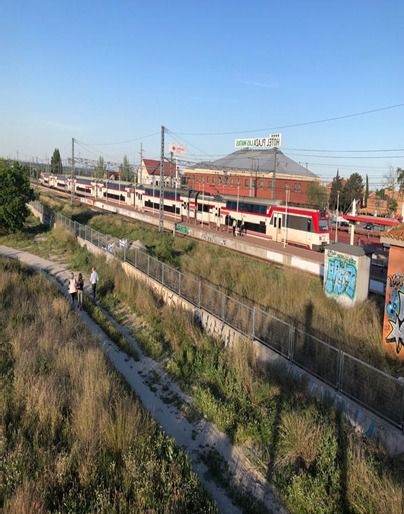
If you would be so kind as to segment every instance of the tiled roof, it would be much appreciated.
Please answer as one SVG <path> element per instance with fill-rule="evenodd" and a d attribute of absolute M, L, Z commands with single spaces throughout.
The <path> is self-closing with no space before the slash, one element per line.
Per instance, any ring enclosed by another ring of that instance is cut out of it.
<path fill-rule="evenodd" d="M 143 162 L 149 175 L 160 175 L 160 161 L 151 159 L 143 159 Z M 176 175 L 176 167 L 175 163 L 165 162 L 163 164 L 163 170 L 164 176 L 175 177 Z"/>
<path fill-rule="evenodd" d="M 404 224 L 401 224 L 401 225 L 394 227 L 384 234 L 383 238 L 395 239 L 399 241 L 404 241 Z"/>

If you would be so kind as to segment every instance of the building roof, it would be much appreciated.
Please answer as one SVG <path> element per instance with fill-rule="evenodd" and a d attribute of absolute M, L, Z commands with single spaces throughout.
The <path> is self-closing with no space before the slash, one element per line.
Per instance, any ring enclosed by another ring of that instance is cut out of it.
<path fill-rule="evenodd" d="M 148 159 L 143 159 L 143 163 L 145 167 L 148 174 L 156 176 L 156 175 L 160 175 L 160 160 Z M 175 177 L 176 175 L 176 167 L 175 163 L 165 161 L 163 164 L 163 170 L 164 176 Z"/>
<path fill-rule="evenodd" d="M 232 153 L 224 157 L 211 162 L 203 162 L 193 165 L 188 169 L 209 169 L 234 170 L 251 173 L 252 171 L 269 172 L 273 172 L 275 159 L 275 149 L 259 150 L 255 150 L 243 149 Z M 317 175 L 288 157 L 281 151 L 277 148 L 276 157 L 276 174 L 283 174 L 310 177 L 317 178 Z"/>
<path fill-rule="evenodd" d="M 393 228 L 386 232 L 382 237 L 382 242 L 388 243 L 392 242 L 394 245 L 394 241 L 402 243 L 403 244 L 399 244 L 401 247 L 404 243 L 404 224 L 400 224 L 400 225 Z"/>

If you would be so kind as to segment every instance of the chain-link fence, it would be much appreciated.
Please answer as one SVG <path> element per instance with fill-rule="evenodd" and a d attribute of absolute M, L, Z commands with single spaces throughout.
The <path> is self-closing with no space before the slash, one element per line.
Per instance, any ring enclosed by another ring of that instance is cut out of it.
<path fill-rule="evenodd" d="M 129 247 L 129 243 L 101 233 L 41 206 L 44 216 L 50 225 L 56 222 L 60 223 L 77 236 L 128 263 L 174 292 L 197 307 L 205 310 L 222 320 L 243 335 L 257 340 L 305 370 L 400 428 L 404 430 L 404 383 L 338 349 L 310 334 L 276 317 L 269 309 L 264 310 L 239 298 L 234 294 L 230 295 L 209 283 L 189 273 L 183 273 L 156 259 L 143 250 Z"/>

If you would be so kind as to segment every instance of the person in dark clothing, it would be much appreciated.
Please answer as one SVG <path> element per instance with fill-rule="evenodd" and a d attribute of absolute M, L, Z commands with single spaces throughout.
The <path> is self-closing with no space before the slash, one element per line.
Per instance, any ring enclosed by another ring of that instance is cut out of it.
<path fill-rule="evenodd" d="M 82 273 L 79 273 L 76 283 L 77 292 L 78 302 L 78 306 L 80 310 L 82 309 L 83 301 L 84 279 L 83 281 L 83 278 Z"/>

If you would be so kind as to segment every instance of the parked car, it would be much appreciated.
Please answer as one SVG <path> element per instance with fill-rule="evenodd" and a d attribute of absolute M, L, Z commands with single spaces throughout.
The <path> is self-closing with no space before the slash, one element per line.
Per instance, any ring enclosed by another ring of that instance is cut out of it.
<path fill-rule="evenodd" d="M 374 230 L 374 224 L 372 223 L 367 223 L 364 225 L 364 229 L 369 230 Z"/>

